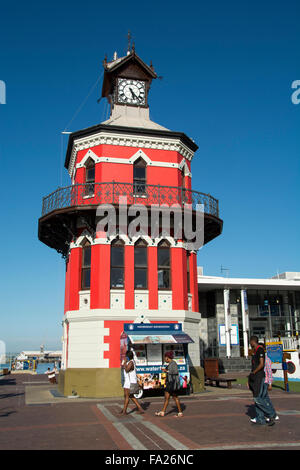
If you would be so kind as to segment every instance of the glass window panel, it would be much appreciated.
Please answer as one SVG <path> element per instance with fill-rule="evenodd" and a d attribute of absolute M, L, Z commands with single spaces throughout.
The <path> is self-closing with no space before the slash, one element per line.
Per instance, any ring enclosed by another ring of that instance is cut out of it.
<path fill-rule="evenodd" d="M 169 249 L 166 249 L 158 248 L 158 266 L 170 266 L 170 253 Z"/>
<path fill-rule="evenodd" d="M 94 194 L 94 190 L 95 184 L 93 183 L 86 183 L 85 190 L 85 196 L 93 196 Z"/>
<path fill-rule="evenodd" d="M 83 267 L 87 267 L 91 266 L 91 246 L 87 246 L 83 248 Z"/>
<path fill-rule="evenodd" d="M 134 193 L 135 194 L 142 195 L 146 194 L 146 185 L 143 183 L 137 183 L 135 179 L 133 187 Z"/>
<path fill-rule="evenodd" d="M 171 288 L 170 287 L 170 271 L 167 269 L 159 269 L 158 272 L 158 288 L 163 289 Z"/>
<path fill-rule="evenodd" d="M 90 287 L 90 269 L 83 269 L 82 272 L 82 288 L 85 289 L 89 289 Z"/>
<path fill-rule="evenodd" d="M 134 280 L 135 288 L 140 288 L 147 289 L 147 269 L 135 269 L 135 278 Z"/>
<path fill-rule="evenodd" d="M 146 176 L 146 169 L 144 168 L 138 167 L 134 167 L 134 179 L 141 179 L 145 180 Z"/>
<path fill-rule="evenodd" d="M 111 278 L 110 285 L 111 283 L 111 288 L 123 288 L 124 286 L 124 269 L 122 268 L 111 268 Z"/>
<path fill-rule="evenodd" d="M 93 168 L 88 168 L 86 171 L 86 180 L 87 182 L 94 181 L 95 179 L 95 167 L 91 167 Z"/>
<path fill-rule="evenodd" d="M 139 247 L 135 247 L 134 252 L 134 262 L 135 266 L 140 267 L 146 267 L 147 265 L 147 248 Z"/>
<path fill-rule="evenodd" d="M 124 266 L 124 250 L 122 246 L 112 246 L 111 251 L 111 265 L 114 266 Z"/>

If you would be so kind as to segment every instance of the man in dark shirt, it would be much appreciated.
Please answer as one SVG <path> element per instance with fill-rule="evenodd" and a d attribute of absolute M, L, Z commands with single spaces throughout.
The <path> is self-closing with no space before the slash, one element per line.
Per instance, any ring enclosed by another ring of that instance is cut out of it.
<path fill-rule="evenodd" d="M 253 351 L 251 372 L 248 378 L 249 389 L 252 391 L 255 404 L 256 418 L 251 420 L 252 424 L 261 425 L 266 424 L 265 417 L 269 418 L 267 423 L 270 427 L 275 424 L 275 420 L 268 415 L 268 408 L 263 395 L 264 387 L 264 381 L 265 375 L 264 371 L 265 359 L 265 354 L 264 347 L 258 343 L 258 339 L 257 336 L 252 336 L 250 339 L 250 344 Z"/>

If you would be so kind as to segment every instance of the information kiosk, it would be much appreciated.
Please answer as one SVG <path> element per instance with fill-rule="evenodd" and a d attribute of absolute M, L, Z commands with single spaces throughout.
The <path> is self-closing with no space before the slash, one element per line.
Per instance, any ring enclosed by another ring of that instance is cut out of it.
<path fill-rule="evenodd" d="M 139 397 L 143 395 L 143 390 L 161 390 L 165 388 L 166 384 L 166 374 L 161 371 L 164 363 L 164 354 L 168 351 L 173 351 L 173 357 L 178 365 L 181 388 L 181 392 L 191 393 L 191 387 L 188 358 L 188 344 L 194 342 L 182 329 L 182 325 L 178 323 L 126 323 L 120 339 L 121 363 L 126 357 L 126 351 L 130 349 L 134 354 L 140 390 Z"/>

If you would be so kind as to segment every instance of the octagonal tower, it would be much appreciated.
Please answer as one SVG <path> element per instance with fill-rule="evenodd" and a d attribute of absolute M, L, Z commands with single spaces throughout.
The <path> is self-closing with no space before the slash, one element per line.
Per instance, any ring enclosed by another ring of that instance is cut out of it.
<path fill-rule="evenodd" d="M 126 56 L 103 62 L 104 70 L 102 96 L 109 101 L 111 108 L 110 118 L 103 123 L 72 133 L 69 138 L 65 164 L 72 182 L 70 186 L 58 189 L 43 199 L 42 215 L 39 221 L 39 240 L 62 254 L 66 258 L 65 307 L 63 322 L 63 356 L 60 387 L 67 396 L 74 390 L 81 396 L 119 396 L 122 392 L 120 382 L 120 337 L 125 322 L 179 322 L 195 342 L 189 346 L 189 358 L 194 391 L 200 388 L 201 378 L 199 342 L 199 315 L 197 276 L 197 252 L 183 233 L 175 236 L 177 218 L 170 211 L 170 231 L 166 234 L 160 217 L 153 236 L 150 208 L 166 209 L 174 206 L 183 214 L 184 209 L 190 208 L 192 228 L 196 227 L 196 204 L 203 204 L 204 237 L 203 244 L 207 243 L 221 233 L 222 228 L 217 199 L 192 189 L 191 176 L 191 164 L 197 145 L 183 133 L 171 131 L 150 120 L 148 100 L 151 82 L 157 77 L 152 65 L 146 65 L 132 48 Z M 100 227 L 105 215 L 98 210 L 105 204 L 115 209 L 116 231 L 112 234 Z M 148 210 L 147 226 L 132 236 L 129 229 L 143 209 Z"/>

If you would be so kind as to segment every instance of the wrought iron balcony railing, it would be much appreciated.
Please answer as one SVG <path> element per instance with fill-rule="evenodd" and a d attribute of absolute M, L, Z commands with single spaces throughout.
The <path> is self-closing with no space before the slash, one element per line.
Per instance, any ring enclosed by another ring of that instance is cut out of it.
<path fill-rule="evenodd" d="M 58 189 L 47 196 L 43 198 L 42 217 L 55 210 L 64 209 L 74 206 L 108 204 L 119 204 L 119 197 L 126 197 L 128 205 L 137 204 L 142 204 L 148 206 L 155 204 L 158 205 L 191 204 L 194 210 L 197 204 L 204 204 L 204 213 L 219 217 L 219 213 L 218 200 L 208 194 L 179 187 L 130 183 L 122 183 L 114 182 L 94 183 L 78 184 Z"/>

